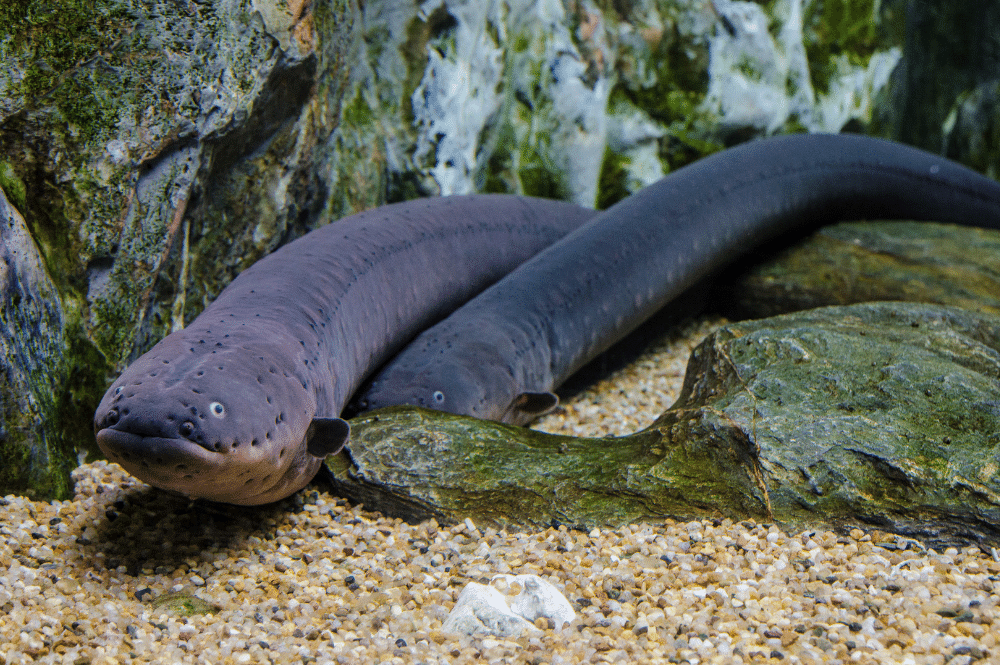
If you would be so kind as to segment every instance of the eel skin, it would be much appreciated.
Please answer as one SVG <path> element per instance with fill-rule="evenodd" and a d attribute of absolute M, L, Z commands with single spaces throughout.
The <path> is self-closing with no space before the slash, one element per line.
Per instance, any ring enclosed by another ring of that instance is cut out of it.
<path fill-rule="evenodd" d="M 855 135 L 797 135 L 753 141 L 713 155 L 681 169 L 611 207 L 530 260 L 420 336 L 379 373 L 351 406 L 357 412 L 395 404 L 409 404 L 522 425 L 557 404 L 554 388 L 698 280 L 782 234 L 847 219 L 915 219 L 1000 228 L 1000 184 L 945 158 L 893 142 Z"/>
<path fill-rule="evenodd" d="M 187 328 L 170 334 L 130 365 L 107 391 L 95 414 L 96 439 L 108 458 L 149 484 L 195 497 L 242 505 L 266 504 L 292 494 L 312 479 L 326 455 L 337 451 L 349 437 L 349 425 L 337 416 L 363 379 L 414 336 L 533 255 L 594 215 L 595 211 L 565 203 L 505 195 L 476 195 L 411 201 L 360 213 L 312 232 L 265 257 L 240 274 Z"/>

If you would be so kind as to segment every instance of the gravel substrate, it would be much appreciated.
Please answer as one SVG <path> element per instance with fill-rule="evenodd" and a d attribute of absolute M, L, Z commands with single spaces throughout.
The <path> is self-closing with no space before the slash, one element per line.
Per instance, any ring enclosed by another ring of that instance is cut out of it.
<path fill-rule="evenodd" d="M 96 462 L 78 469 L 75 500 L 47 503 L 6 496 L 0 530 L 0 661 L 7 663 L 471 663 L 494 662 L 525 663 L 939 663 L 1000 662 L 1000 610 L 995 592 L 1000 562 L 976 548 L 927 551 L 914 541 L 875 532 L 785 534 L 775 526 L 725 520 L 641 525 L 585 533 L 561 528 L 532 533 L 500 532 L 468 522 L 447 528 L 432 522 L 410 525 L 368 512 L 313 488 L 274 506 L 252 509 L 191 503 L 148 488 L 109 463 Z M 519 638 L 461 637 L 442 633 L 441 624 L 468 581 L 486 582 L 497 573 L 541 575 L 561 589 L 574 605 L 578 618 L 562 631 L 539 621 L 540 635 Z M 649 373 L 677 374 L 676 361 L 646 358 L 601 385 L 601 398 L 585 395 L 547 420 L 546 428 L 593 434 L 617 419 L 647 424 L 674 399 L 657 395 L 670 389 Z M 689 348 L 705 325 L 695 325 L 687 338 L 657 346 L 657 354 Z M 624 416 L 606 416 L 616 393 L 636 410 Z M 574 413 L 597 423 L 584 429 Z"/>
<path fill-rule="evenodd" d="M 705 318 L 682 323 L 655 342 L 630 365 L 598 381 L 563 404 L 554 412 L 536 420 L 530 427 L 550 433 L 582 437 L 622 436 L 636 432 L 647 427 L 676 401 L 682 385 L 688 359 L 695 347 L 709 334 L 725 323 L 723 318 Z"/>

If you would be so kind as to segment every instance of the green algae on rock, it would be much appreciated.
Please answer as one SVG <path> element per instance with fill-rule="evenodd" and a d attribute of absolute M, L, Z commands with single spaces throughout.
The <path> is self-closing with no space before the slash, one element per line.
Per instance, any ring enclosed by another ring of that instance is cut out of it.
<path fill-rule="evenodd" d="M 730 318 L 757 318 L 817 307 L 876 301 L 904 301 L 934 303 L 1000 314 L 1000 292 L 995 260 L 1000 253 L 1000 234 L 989 229 L 907 221 L 877 221 L 873 222 L 847 222 L 823 227 L 802 241 L 778 251 L 768 258 L 757 257 L 749 268 L 744 260 L 716 280 L 718 310 Z"/>
<path fill-rule="evenodd" d="M 65 317 L 53 284 L 44 267 L 43 259 L 20 214 L 0 190 L 0 418 L 0 489 L 3 493 L 16 492 L 32 497 L 67 498 L 71 495 L 70 473 L 77 463 L 73 446 L 60 430 L 44 428 L 43 423 L 56 418 L 63 385 L 70 372 L 63 355 L 65 347 Z"/>
<path fill-rule="evenodd" d="M 1000 540 L 1000 484 L 994 459 L 1000 420 L 996 405 L 1000 391 L 1000 317 L 953 308 L 907 303 L 873 303 L 825 308 L 726 326 L 693 353 L 686 383 L 678 402 L 653 425 L 674 443 L 658 467 L 673 474 L 674 465 L 711 467 L 717 454 L 740 452 L 753 460 L 738 479 L 744 502 L 764 508 L 782 523 L 868 524 L 937 542 Z"/>
<path fill-rule="evenodd" d="M 329 460 L 337 491 L 372 508 L 400 516 L 535 526 L 557 523 L 590 527 L 672 517 L 719 516 L 775 521 L 787 525 L 867 525 L 923 537 L 930 542 L 1000 542 L 1000 486 L 991 454 L 1000 425 L 1000 414 L 993 405 L 1000 399 L 1000 317 L 929 305 L 880 303 L 823 309 L 727 326 L 705 341 L 693 354 L 681 398 L 651 428 L 628 437 L 596 439 L 561 437 L 467 418 L 399 407 L 364 415 L 354 421 L 349 454 Z"/>
<path fill-rule="evenodd" d="M 210 614 L 218 612 L 222 607 L 203 599 L 189 592 L 183 591 L 161 595 L 151 601 L 152 608 L 159 613 L 178 616 L 187 617 L 199 614 Z"/>

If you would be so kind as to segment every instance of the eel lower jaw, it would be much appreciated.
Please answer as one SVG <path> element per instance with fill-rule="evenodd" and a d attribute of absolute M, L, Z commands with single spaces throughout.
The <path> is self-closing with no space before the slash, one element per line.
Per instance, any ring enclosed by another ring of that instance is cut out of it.
<path fill-rule="evenodd" d="M 217 472 L 226 465 L 223 456 L 205 449 L 184 439 L 145 436 L 105 427 L 96 434 L 97 443 L 109 460 L 118 463 L 131 474 L 156 487 L 181 491 L 180 486 L 186 485 L 186 480 L 198 482 L 198 478 L 213 471 Z"/>
<path fill-rule="evenodd" d="M 293 463 L 284 469 L 275 469 L 273 460 L 246 461 L 232 455 L 207 450 L 187 439 L 144 436 L 111 428 L 106 428 L 97 432 L 96 437 L 98 445 L 110 461 L 118 463 L 130 474 L 155 487 L 190 497 L 240 505 L 259 505 L 272 502 L 284 497 L 308 483 L 319 467 L 319 459 L 310 469 Z"/>

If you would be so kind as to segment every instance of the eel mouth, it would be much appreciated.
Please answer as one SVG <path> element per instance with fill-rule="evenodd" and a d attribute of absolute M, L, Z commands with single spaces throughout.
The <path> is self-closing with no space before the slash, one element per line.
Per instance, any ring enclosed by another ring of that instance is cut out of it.
<path fill-rule="evenodd" d="M 111 461 L 118 463 L 131 474 L 155 487 L 196 495 L 198 487 L 204 484 L 204 477 L 221 471 L 232 460 L 227 460 L 225 455 L 207 450 L 187 439 L 145 436 L 105 427 L 96 434 L 97 443 Z"/>
<path fill-rule="evenodd" d="M 321 460 L 308 458 L 306 464 L 296 463 L 294 454 L 287 456 L 283 464 L 269 455 L 256 460 L 248 460 L 228 452 L 217 452 L 208 450 L 185 438 L 146 436 L 111 428 L 105 428 L 97 431 L 96 438 L 99 446 L 111 461 L 119 464 L 130 474 L 154 487 L 191 497 L 239 505 L 258 505 L 276 501 L 301 488 L 315 475 Z"/>

